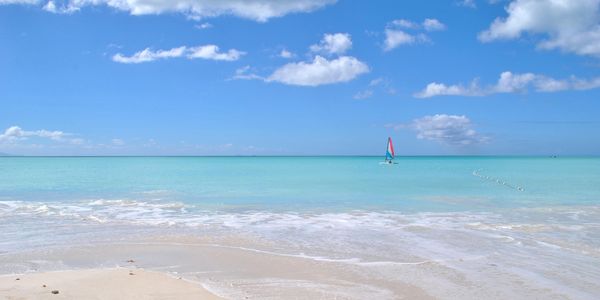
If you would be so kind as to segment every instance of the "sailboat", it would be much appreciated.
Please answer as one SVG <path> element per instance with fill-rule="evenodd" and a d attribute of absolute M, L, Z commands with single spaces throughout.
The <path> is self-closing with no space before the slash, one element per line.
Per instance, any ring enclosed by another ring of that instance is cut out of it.
<path fill-rule="evenodd" d="M 394 162 L 395 154 L 394 149 L 391 137 L 388 137 L 387 145 L 386 150 L 386 154 L 385 161 L 383 162 L 380 163 L 382 164 L 397 164 Z"/>

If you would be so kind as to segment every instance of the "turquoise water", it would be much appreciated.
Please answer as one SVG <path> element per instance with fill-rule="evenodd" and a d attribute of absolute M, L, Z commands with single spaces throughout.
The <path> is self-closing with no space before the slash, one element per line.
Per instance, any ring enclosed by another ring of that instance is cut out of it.
<path fill-rule="evenodd" d="M 269 242 L 262 250 L 324 261 L 352 262 L 369 272 L 394 277 L 406 263 L 430 262 L 454 270 L 487 288 L 494 283 L 500 291 L 517 281 L 529 289 L 577 299 L 592 299 L 600 293 L 600 179 L 600 157 L 400 157 L 395 165 L 380 165 L 380 157 L 83 157 L 63 158 L 41 157 L 2 157 L 0 161 L 0 254 L 13 254 L 27 251 L 161 235 L 215 235 L 232 234 Z M 38 262 L 0 266 L 0 272 L 26 271 Z"/>
<path fill-rule="evenodd" d="M 146 199 L 149 194 L 161 194 L 161 200 L 182 202 L 212 209 L 229 208 L 268 210 L 329 210 L 340 211 L 356 209 L 383 210 L 396 210 L 410 212 L 429 211 L 485 210 L 507 207 L 558 205 L 581 205 L 598 203 L 600 192 L 600 158 L 464 157 L 401 157 L 395 166 L 379 165 L 381 158 L 373 157 L 97 157 L 75 158 L 19 158 L 0 158 L 0 197 L 7 200 L 60 202 L 87 199 Z"/>

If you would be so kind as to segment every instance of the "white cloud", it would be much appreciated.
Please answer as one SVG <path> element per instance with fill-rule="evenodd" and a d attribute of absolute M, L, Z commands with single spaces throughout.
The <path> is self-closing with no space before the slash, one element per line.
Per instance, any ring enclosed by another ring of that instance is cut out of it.
<path fill-rule="evenodd" d="M 573 77 L 572 77 L 570 81 L 572 81 L 570 85 L 572 89 L 579 90 L 587 90 L 591 89 L 600 88 L 600 77 L 593 78 L 588 80 L 584 79 L 580 79 Z"/>
<path fill-rule="evenodd" d="M 537 44 L 540 49 L 556 49 L 581 55 L 587 55 L 600 56 L 600 0 L 579 0 L 575 1 L 559 0 L 514 0 L 505 8 L 508 14 L 507 18 L 498 18 L 490 25 L 489 29 L 479 34 L 479 39 L 484 42 L 488 42 L 501 39 L 513 39 L 521 37 L 524 33 L 539 34 L 545 37 Z"/>
<path fill-rule="evenodd" d="M 490 139 L 481 135 L 474 130 L 471 120 L 467 117 L 463 115 L 455 115 L 437 114 L 432 116 L 426 116 L 414 120 L 408 127 L 417 132 L 417 138 L 434 141 L 449 145 L 460 146 L 464 146 L 478 144 L 486 142 Z"/>
<path fill-rule="evenodd" d="M 49 12 L 55 13 L 59 13 L 59 11 L 54 1 L 48 1 L 46 5 L 43 6 L 43 9 Z"/>
<path fill-rule="evenodd" d="M 304 62 L 290 63 L 283 66 L 274 71 L 266 80 L 269 82 L 278 82 L 291 85 L 308 86 L 316 86 L 350 81 L 360 75 L 369 72 L 369 67 L 364 63 L 353 57 L 347 56 L 342 56 L 338 58 L 330 60 L 317 55 L 312 62 Z"/>
<path fill-rule="evenodd" d="M 51 0 L 46 3 L 42 8 L 42 9 L 52 13 L 63 14 L 70 14 L 79 11 L 80 9 L 78 6 L 70 4 L 70 5 L 57 6 L 55 1 Z"/>
<path fill-rule="evenodd" d="M 419 24 L 413 22 L 405 19 L 399 19 L 395 20 L 392 21 L 391 24 L 396 26 L 410 29 L 414 29 L 419 27 Z"/>
<path fill-rule="evenodd" d="M 466 87 L 461 85 L 448 85 L 441 83 L 432 82 L 427 85 L 424 90 L 414 94 L 414 97 L 419 98 L 428 98 L 436 96 L 448 95 L 457 96 L 480 96 L 484 95 L 483 91 L 479 87 L 475 79 L 471 84 L 471 85 Z"/>
<path fill-rule="evenodd" d="M 398 47 L 402 45 L 408 45 L 417 43 L 428 42 L 429 38 L 423 34 L 419 34 L 415 35 L 407 33 L 401 30 L 393 29 L 386 29 L 385 32 L 386 38 L 384 42 L 384 50 L 388 51 Z"/>
<path fill-rule="evenodd" d="M 252 67 L 248 66 L 244 66 L 244 67 L 239 68 L 235 71 L 235 75 L 230 79 L 243 80 L 255 80 L 253 79 L 261 80 L 265 80 L 264 78 L 260 76 L 250 72 Z"/>
<path fill-rule="evenodd" d="M 270 75 L 265 77 L 257 75 L 250 71 L 250 67 L 248 66 L 238 69 L 232 79 L 261 80 L 267 82 L 277 82 L 290 85 L 307 86 L 315 86 L 345 82 L 352 80 L 361 74 L 369 72 L 370 70 L 367 64 L 351 56 L 341 56 L 329 59 L 317 54 L 312 61 L 305 61 L 289 63 L 278 68 Z M 325 34 L 319 45 L 311 45 L 311 52 L 323 52 L 327 54 L 342 54 L 348 50 L 352 45 L 350 35 L 346 33 L 338 33 L 334 34 Z M 293 54 L 284 49 L 279 55 L 288 58 L 293 56 Z"/>
<path fill-rule="evenodd" d="M 294 57 L 294 54 L 291 52 L 285 49 L 284 49 L 280 52 L 279 56 L 283 58 L 290 58 Z"/>
<path fill-rule="evenodd" d="M 303 13 L 310 12 L 336 2 L 336 0 L 297 0 L 293 1 L 271 0 L 221 0 L 217 1 L 213 0 L 68 0 L 62 1 L 60 6 L 53 0 L 49 1 L 23 0 L 0 0 L 0 4 L 40 4 L 51 12 L 63 12 L 67 10 L 75 11 L 88 6 L 106 6 L 135 15 L 151 15 L 169 13 L 181 13 L 191 18 L 198 19 L 228 15 L 254 20 L 260 22 L 265 22 L 274 17 L 281 17 L 291 13 Z"/>
<path fill-rule="evenodd" d="M 568 81 L 564 80 L 559 80 L 548 77 L 542 76 L 540 76 L 537 80 L 535 84 L 538 91 L 545 92 L 554 92 L 558 91 L 567 90 L 571 87 Z"/>
<path fill-rule="evenodd" d="M 427 18 L 420 24 L 408 20 L 402 19 L 393 20 L 386 26 L 385 33 L 384 50 L 389 51 L 403 45 L 410 45 L 420 43 L 431 42 L 430 38 L 425 33 L 410 33 L 406 30 L 417 31 L 438 31 L 446 29 L 445 25 L 437 19 Z"/>
<path fill-rule="evenodd" d="M 74 138 L 71 134 L 60 131 L 50 131 L 45 129 L 30 131 L 24 130 L 18 126 L 11 126 L 4 131 L 4 133 L 0 134 L 0 144 L 12 144 L 32 138 L 39 138 L 51 140 L 51 141 L 66 142 L 74 144 L 79 144 L 83 143 L 83 140 L 79 138 Z"/>
<path fill-rule="evenodd" d="M 154 51 L 149 48 L 137 52 L 131 56 L 125 56 L 119 52 L 112 57 L 113 61 L 121 63 L 139 63 L 148 62 L 160 59 L 179 57 L 183 56 L 183 55 L 186 50 L 186 46 L 181 46 L 183 47 L 173 48 L 169 50 L 160 50 Z"/>
<path fill-rule="evenodd" d="M 187 57 L 191 59 L 198 58 L 209 59 L 214 60 L 233 61 L 238 60 L 241 56 L 245 54 L 245 52 L 239 51 L 235 49 L 231 49 L 226 52 L 219 52 L 219 47 L 215 45 L 207 45 L 201 46 L 196 47 L 188 48 L 188 53 Z"/>
<path fill-rule="evenodd" d="M 498 81 L 492 92 L 503 93 L 524 92 L 529 84 L 536 79 L 536 75 L 532 73 L 516 74 L 509 72 L 502 72 Z"/>
<path fill-rule="evenodd" d="M 198 58 L 215 60 L 232 61 L 237 60 L 246 53 L 235 49 L 231 49 L 226 52 L 219 52 L 219 47 L 215 45 L 203 45 L 205 46 L 189 47 L 183 46 L 166 50 L 158 50 L 154 51 L 149 48 L 137 52 L 130 56 L 126 56 L 120 53 L 115 54 L 112 58 L 114 62 L 125 63 L 140 63 L 154 61 L 159 59 L 174 58 L 185 56 L 190 59 L 194 59 Z"/>
<path fill-rule="evenodd" d="M 313 52 L 317 52 L 329 54 L 335 54 L 339 55 L 343 54 L 352 47 L 351 36 L 347 33 L 336 33 L 334 34 L 325 34 L 322 40 L 317 44 L 310 46 L 310 50 Z"/>
<path fill-rule="evenodd" d="M 425 19 L 423 22 L 423 26 L 426 31 L 437 31 L 444 30 L 446 29 L 446 25 L 440 22 L 439 20 L 435 19 Z"/>
<path fill-rule="evenodd" d="M 437 96 L 483 96 L 498 93 L 523 93 L 528 91 L 531 87 L 538 92 L 554 92 L 566 90 L 586 90 L 600 88 L 600 77 L 589 79 L 582 79 L 572 76 L 566 79 L 555 79 L 544 75 L 531 73 L 516 74 L 508 71 L 500 74 L 500 77 L 496 84 L 485 87 L 480 87 L 477 79 L 473 80 L 469 86 L 457 85 L 449 85 L 433 82 L 429 84 L 421 91 L 413 95 L 418 98 L 427 98 Z"/>
<path fill-rule="evenodd" d="M 208 29 L 213 27 L 213 25 L 211 23 L 205 22 L 204 23 L 198 24 L 194 26 L 195 28 L 200 29 Z"/>

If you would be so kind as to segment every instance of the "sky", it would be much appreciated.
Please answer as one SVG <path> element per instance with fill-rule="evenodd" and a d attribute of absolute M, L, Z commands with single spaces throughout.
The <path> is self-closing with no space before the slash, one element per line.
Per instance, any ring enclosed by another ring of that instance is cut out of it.
<path fill-rule="evenodd" d="M 221 0 L 0 0 L 0 154 L 22 155 L 384 155 L 387 136 L 392 137 L 398 155 L 600 155 L 600 0 L 428 0 L 410 1 L 296 0 Z"/>

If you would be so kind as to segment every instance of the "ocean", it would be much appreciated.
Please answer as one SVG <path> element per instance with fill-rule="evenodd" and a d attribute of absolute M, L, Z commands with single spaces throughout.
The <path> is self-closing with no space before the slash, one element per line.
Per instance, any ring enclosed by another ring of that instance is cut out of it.
<path fill-rule="evenodd" d="M 381 165 L 381 157 L 0 157 L 0 255 L 11 255 L 27 251 L 85 245 L 157 235 L 244 235 L 251 239 L 270 240 L 269 253 L 353 264 L 366 267 L 399 266 L 432 261 L 461 272 L 490 286 L 508 284 L 516 280 L 534 289 L 547 289 L 556 294 L 576 299 L 591 299 L 600 293 L 600 158 L 596 157 L 398 157 L 396 165 Z M 8 264 L 0 267 L 0 273 L 27 271 L 28 265 Z"/>

